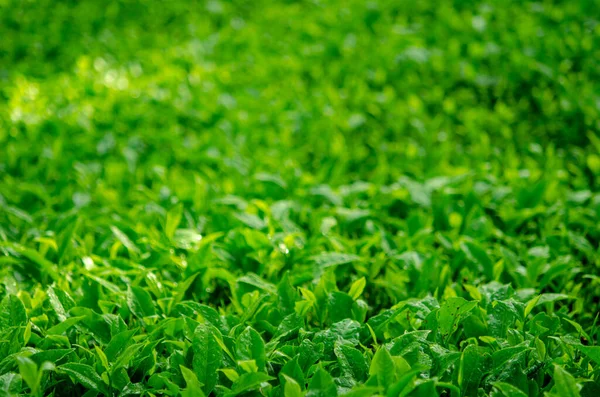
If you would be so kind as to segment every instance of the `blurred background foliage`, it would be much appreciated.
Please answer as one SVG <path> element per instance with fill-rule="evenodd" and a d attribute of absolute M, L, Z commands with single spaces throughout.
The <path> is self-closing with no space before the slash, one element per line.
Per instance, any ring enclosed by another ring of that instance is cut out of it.
<path fill-rule="evenodd" d="M 84 168 L 101 159 L 107 188 L 117 181 L 131 188 L 154 179 L 147 164 L 166 167 L 167 174 L 177 174 L 177 185 L 197 186 L 199 180 L 229 193 L 248 189 L 252 174 L 277 170 L 283 179 L 292 183 L 301 170 L 305 179 L 323 181 L 333 186 L 362 178 L 385 184 L 407 174 L 418 178 L 469 171 L 511 179 L 510 168 L 527 168 L 527 160 L 536 162 L 542 172 L 553 173 L 555 157 L 565 162 L 566 174 L 557 178 L 578 187 L 596 182 L 599 120 L 600 38 L 595 1 L 533 2 L 507 1 L 283 1 L 274 5 L 269 1 L 195 2 L 114 1 L 109 4 L 93 1 L 6 1 L 2 2 L 0 60 L 3 161 L 4 172 L 23 179 L 43 177 L 50 188 L 89 189 L 72 171 L 76 161 Z"/>

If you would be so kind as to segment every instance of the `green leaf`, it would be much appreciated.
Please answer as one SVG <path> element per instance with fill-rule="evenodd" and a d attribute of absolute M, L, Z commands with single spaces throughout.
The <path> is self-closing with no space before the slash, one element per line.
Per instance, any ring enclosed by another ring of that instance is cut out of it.
<path fill-rule="evenodd" d="M 582 337 L 582 336 L 589 340 L 590 340 L 590 336 L 584 331 L 581 325 L 571 320 L 567 319 L 565 319 L 565 321 L 572 325 L 577 331 L 580 337 Z"/>
<path fill-rule="evenodd" d="M 281 369 L 279 376 L 281 384 L 285 384 L 290 378 L 295 380 L 301 387 L 303 390 L 305 383 L 305 377 L 301 367 L 300 366 L 298 360 L 298 355 L 287 362 Z"/>
<path fill-rule="evenodd" d="M 21 376 L 15 373 L 10 372 L 4 374 L 0 376 L 0 396 L 5 396 L 9 397 L 13 395 L 17 395 L 21 391 L 22 385 L 22 380 Z"/>
<path fill-rule="evenodd" d="M 156 312 L 151 295 L 144 289 L 140 287 L 133 286 L 129 286 L 127 293 L 127 304 L 132 313 L 140 319 L 146 317 L 152 316 L 156 314 Z"/>
<path fill-rule="evenodd" d="M 395 381 L 395 366 L 394 361 L 388 350 L 384 347 L 380 347 L 375 354 L 372 360 L 369 370 L 369 375 L 376 377 L 377 381 L 377 384 L 385 390 Z"/>
<path fill-rule="evenodd" d="M 403 374 L 396 383 L 392 384 L 388 390 L 387 395 L 394 396 L 405 396 L 412 392 L 416 386 L 416 382 L 417 374 L 421 371 L 418 369 L 413 369 Z"/>
<path fill-rule="evenodd" d="M 537 305 L 540 305 L 546 303 L 552 302 L 569 299 L 574 299 L 565 294 L 547 293 L 545 293 L 540 295 L 540 299 L 538 300 Z"/>
<path fill-rule="evenodd" d="M 42 275 L 46 274 L 56 281 L 61 280 L 55 268 L 54 264 L 45 258 L 36 251 L 18 244 L 2 244 L 0 241 L 0 247 L 7 246 L 13 249 L 17 253 L 21 256 L 26 258 L 33 263 L 36 267 L 36 271 L 40 272 Z"/>
<path fill-rule="evenodd" d="M 57 363 L 76 350 L 72 348 L 70 349 L 57 349 L 43 350 L 33 354 L 29 358 L 32 360 L 39 366 L 41 367 L 45 361 L 46 362 Z"/>
<path fill-rule="evenodd" d="M 180 364 L 180 369 L 183 377 L 184 377 L 186 384 L 186 388 L 182 392 L 182 397 L 204 397 L 205 395 L 202 389 L 202 385 L 199 381 L 195 373 L 191 370 L 181 365 Z"/>
<path fill-rule="evenodd" d="M 41 371 L 38 371 L 38 368 L 34 361 L 26 357 L 19 356 L 17 359 L 20 374 L 23 380 L 24 380 L 31 390 L 31 394 L 35 396 L 39 395 L 39 390 L 41 378 Z"/>
<path fill-rule="evenodd" d="M 217 370 L 220 368 L 222 360 L 222 351 L 213 333 L 218 331 L 212 327 L 206 324 L 199 324 L 195 330 L 192 343 L 193 359 L 193 369 L 197 377 L 199 382 L 203 384 L 203 390 L 206 395 L 210 394 L 214 388 L 217 382 Z"/>
<path fill-rule="evenodd" d="M 104 350 L 104 353 L 109 361 L 111 363 L 115 362 L 118 357 L 133 343 L 133 336 L 137 333 L 137 329 L 123 331 L 117 334 L 112 337 L 109 343 Z"/>
<path fill-rule="evenodd" d="M 488 280 L 493 280 L 493 270 L 494 265 L 487 253 L 482 247 L 475 243 L 467 242 L 461 244 L 461 248 L 468 258 L 474 263 L 478 266 L 477 270 L 484 274 Z"/>
<path fill-rule="evenodd" d="M 291 283 L 289 276 L 289 272 L 286 272 L 281 280 L 277 286 L 277 294 L 280 306 L 287 314 L 294 310 L 295 302 L 299 299 L 298 294 L 296 290 Z"/>
<path fill-rule="evenodd" d="M 523 354 L 529 351 L 534 349 L 526 345 L 522 344 L 515 346 L 509 347 L 496 351 L 492 354 L 493 366 L 495 370 L 501 367 L 506 363 L 510 361 L 515 362 L 520 358 L 522 358 Z"/>
<path fill-rule="evenodd" d="M 79 218 L 75 217 L 70 219 L 67 225 L 64 229 L 59 236 L 58 253 L 59 263 L 63 263 L 65 255 L 68 251 L 69 248 L 72 243 L 72 240 L 79 223 Z"/>
<path fill-rule="evenodd" d="M 351 379 L 356 382 L 364 382 L 369 374 L 369 367 L 362 353 L 358 350 L 348 345 L 339 343 L 337 343 L 334 349 L 335 354 L 338 360 L 338 364 L 342 373 L 346 378 Z"/>
<path fill-rule="evenodd" d="M 170 209 L 167 213 L 165 223 L 165 233 L 168 238 L 171 239 L 173 238 L 178 227 L 181 221 L 182 216 L 183 212 L 183 204 L 179 203 Z"/>
<path fill-rule="evenodd" d="M 62 334 L 85 318 L 85 316 L 79 316 L 77 317 L 72 317 L 68 318 L 54 326 L 48 329 L 46 332 L 47 335 L 60 335 Z"/>
<path fill-rule="evenodd" d="M 73 378 L 75 382 L 80 384 L 87 388 L 95 391 L 101 393 L 105 392 L 106 387 L 102 379 L 92 367 L 88 365 L 79 363 L 67 363 L 58 367 L 58 371 L 66 374 Z"/>
<path fill-rule="evenodd" d="M 56 315 L 57 315 L 60 321 L 64 321 L 68 317 L 66 312 L 75 306 L 75 303 L 71 297 L 64 291 L 60 289 L 56 289 L 51 286 L 47 288 L 46 293 L 49 302 Z"/>
<path fill-rule="evenodd" d="M 110 366 L 107 356 L 97 344 L 94 348 L 97 356 L 101 363 L 103 368 L 107 371 L 109 370 Z"/>
<path fill-rule="evenodd" d="M 527 394 L 516 387 L 508 383 L 502 382 L 496 382 L 493 386 L 502 392 L 502 394 L 506 397 L 528 397 L 528 394 Z"/>
<path fill-rule="evenodd" d="M 226 394 L 228 396 L 236 396 L 262 387 L 263 383 L 267 382 L 274 379 L 274 378 L 264 373 L 260 372 L 252 372 L 250 373 L 246 373 L 241 375 L 232 385 L 231 392 Z"/>
<path fill-rule="evenodd" d="M 140 383 L 132 383 L 130 382 L 120 391 L 119 396 L 120 397 L 128 396 L 133 395 L 142 395 L 149 390 L 147 388 L 144 384 Z M 204 396 L 196 393 L 197 396 L 202 397 Z"/>
<path fill-rule="evenodd" d="M 175 246 L 182 249 L 191 250 L 195 250 L 199 248 L 200 244 L 203 240 L 203 236 L 197 231 L 193 229 L 177 229 L 174 234 L 172 239 Z"/>
<path fill-rule="evenodd" d="M 474 345 L 469 345 L 464 350 L 461 357 L 460 362 L 458 379 L 458 383 L 464 395 L 477 395 L 477 390 L 484 375 L 486 373 L 491 369 L 491 357 L 482 349 Z"/>
<path fill-rule="evenodd" d="M 496 337 L 505 338 L 509 328 L 513 327 L 516 320 L 522 319 L 523 308 L 521 304 L 511 299 L 504 301 L 495 301 L 488 305 L 488 328 L 491 336 Z"/>
<path fill-rule="evenodd" d="M 265 221 L 258 216 L 257 215 L 243 212 L 239 212 L 232 215 L 245 225 L 251 228 L 259 230 L 265 229 L 267 225 Z"/>
<path fill-rule="evenodd" d="M 582 346 L 577 346 L 578 349 L 587 356 L 593 361 L 598 364 L 600 364 L 600 346 L 586 346 L 580 345 Z"/>
<path fill-rule="evenodd" d="M 361 277 L 361 278 L 353 282 L 350 289 L 348 293 L 352 298 L 353 300 L 357 300 L 360 297 L 364 290 L 366 285 L 366 281 L 365 277 Z"/>
<path fill-rule="evenodd" d="M 444 339 L 448 340 L 453 333 L 457 330 L 460 323 L 469 313 L 472 310 L 477 307 L 478 301 L 466 301 L 465 299 L 458 297 L 450 297 L 443 303 L 438 312 L 437 316 L 439 327 L 439 331 Z"/>
<path fill-rule="evenodd" d="M 121 368 L 127 366 L 137 353 L 140 351 L 144 344 L 137 343 L 129 346 L 120 354 L 112 365 L 111 370 L 111 375 L 117 372 Z"/>
<path fill-rule="evenodd" d="M 140 252 L 139 248 L 135 245 L 125 233 L 115 226 L 114 225 L 110 227 L 113 233 L 117 239 L 130 253 L 131 254 L 136 254 Z"/>
<path fill-rule="evenodd" d="M 530 300 L 526 305 L 524 311 L 524 318 L 527 318 L 528 316 L 536 305 L 537 305 L 541 297 L 541 295 L 537 295 L 537 296 Z"/>
<path fill-rule="evenodd" d="M 311 258 L 315 263 L 318 268 L 322 269 L 336 266 L 353 262 L 361 260 L 359 256 L 351 254 L 340 253 L 334 252 L 324 252 Z"/>
<path fill-rule="evenodd" d="M 348 392 L 343 394 L 344 397 L 369 397 L 381 395 L 378 393 L 380 388 L 368 386 L 357 386 L 359 387 L 355 387 L 350 391 Z"/>
<path fill-rule="evenodd" d="M 538 205 L 541 201 L 544 193 L 546 189 L 546 182 L 543 180 L 541 180 L 536 183 L 528 184 L 522 189 L 517 193 L 518 205 L 521 208 L 532 208 Z"/>
<path fill-rule="evenodd" d="M 399 182 L 407 189 L 413 202 L 423 207 L 427 208 L 431 207 L 431 194 L 430 190 L 425 185 L 410 178 L 404 176 L 401 177 Z"/>
<path fill-rule="evenodd" d="M 334 397 L 338 395 L 336 386 L 332 377 L 323 369 L 319 367 L 310 380 L 306 395 L 306 397 Z"/>
<path fill-rule="evenodd" d="M 246 327 L 236 340 L 236 349 L 238 360 L 255 360 L 257 366 L 260 372 L 265 370 L 266 358 L 265 345 L 261 336 L 252 327 Z"/>
<path fill-rule="evenodd" d="M 111 328 L 106 316 L 102 316 L 90 309 L 82 307 L 75 307 L 69 312 L 75 316 L 81 316 L 85 317 L 78 323 L 82 326 L 98 340 L 103 343 L 108 343 L 111 338 Z"/>
<path fill-rule="evenodd" d="M 580 385 L 576 381 L 574 377 L 559 365 L 555 365 L 553 377 L 554 385 L 550 393 L 555 396 L 566 397 L 580 397 Z"/>
<path fill-rule="evenodd" d="M 342 321 L 342 320 L 352 318 L 352 310 L 354 302 L 351 296 L 343 292 L 336 291 L 329 293 L 328 302 L 328 307 L 330 320 L 335 323 Z"/>
<path fill-rule="evenodd" d="M 189 289 L 195 280 L 198 275 L 198 273 L 196 273 L 191 276 L 184 280 L 185 281 L 180 282 L 174 294 L 173 295 L 173 304 L 176 304 L 182 301 L 185 296 L 186 293 Z"/>
<path fill-rule="evenodd" d="M 285 378 L 284 395 L 284 397 L 301 397 L 304 395 L 299 384 L 292 378 L 285 375 L 282 376 Z"/>
<path fill-rule="evenodd" d="M 249 273 L 237 279 L 237 283 L 243 283 L 248 284 L 268 292 L 272 293 L 276 293 L 276 286 L 266 281 L 257 275 L 253 273 Z"/>
<path fill-rule="evenodd" d="M 26 310 L 21 300 L 16 295 L 6 295 L 0 303 L 0 330 L 4 330 L 10 327 L 24 326 L 28 320 Z"/>

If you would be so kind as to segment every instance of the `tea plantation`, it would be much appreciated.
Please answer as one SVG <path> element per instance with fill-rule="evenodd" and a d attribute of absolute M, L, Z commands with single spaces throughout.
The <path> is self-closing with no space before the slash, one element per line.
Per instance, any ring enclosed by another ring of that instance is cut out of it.
<path fill-rule="evenodd" d="M 114 0 L 0 0 L 0 396 L 207 396 L 324 397 L 401 396 L 592 397 L 600 394 L 600 4 L 597 0 L 270 0 Z"/>

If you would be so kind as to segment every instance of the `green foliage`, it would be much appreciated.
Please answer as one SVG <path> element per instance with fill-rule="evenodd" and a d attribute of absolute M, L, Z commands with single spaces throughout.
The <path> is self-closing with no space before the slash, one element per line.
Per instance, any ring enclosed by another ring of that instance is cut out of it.
<path fill-rule="evenodd" d="M 112 1 L 0 1 L 0 396 L 365 396 L 600 396 L 600 254 L 600 10 L 595 1 L 354 0 Z"/>

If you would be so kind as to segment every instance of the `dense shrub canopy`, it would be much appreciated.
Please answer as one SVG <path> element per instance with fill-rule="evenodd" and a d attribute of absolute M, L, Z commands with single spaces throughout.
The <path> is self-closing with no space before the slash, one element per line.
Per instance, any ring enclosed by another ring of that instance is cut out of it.
<path fill-rule="evenodd" d="M 209 396 L 479 396 L 599 396 L 600 212 L 600 8 L 596 1 L 345 0 L 229 1 L 0 1 L 0 396 L 29 394 L 35 396 Z"/>

